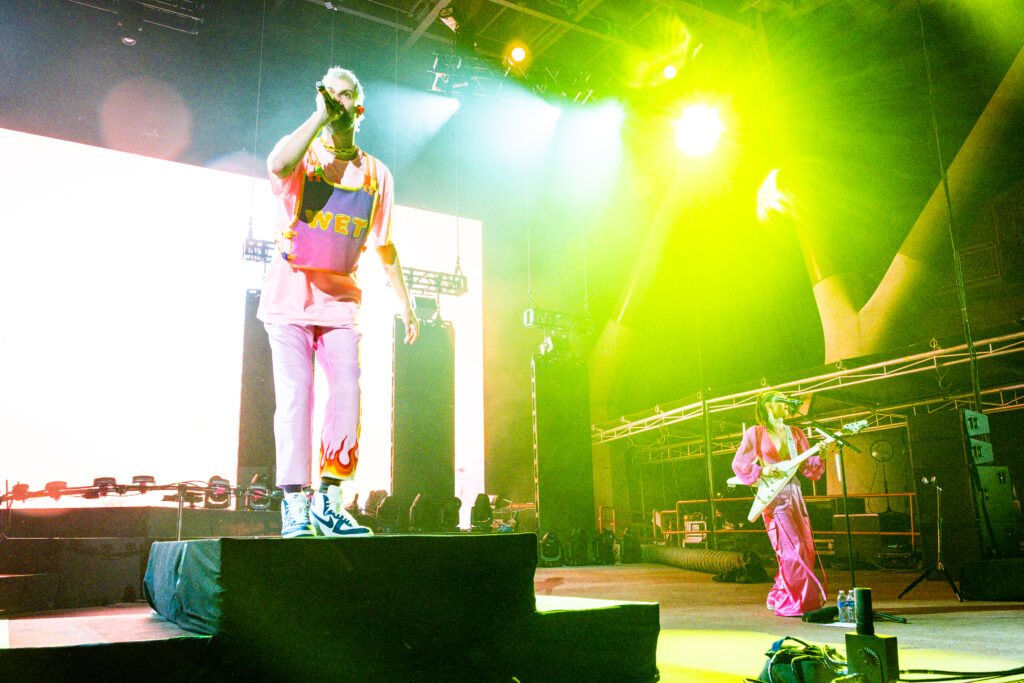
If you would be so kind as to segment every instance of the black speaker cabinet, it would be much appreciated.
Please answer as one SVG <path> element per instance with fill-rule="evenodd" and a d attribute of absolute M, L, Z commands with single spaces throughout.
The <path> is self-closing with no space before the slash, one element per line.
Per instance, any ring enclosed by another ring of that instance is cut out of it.
<path fill-rule="evenodd" d="M 944 411 L 908 418 L 908 429 L 913 465 L 921 543 L 926 566 L 934 566 L 940 558 L 953 580 L 959 580 L 962 564 L 988 558 L 1018 555 L 1016 520 L 1007 468 L 994 465 L 974 465 L 961 411 Z M 941 558 L 937 524 L 941 517 Z M 937 503 L 938 488 L 941 488 L 941 511 Z"/>
<path fill-rule="evenodd" d="M 535 483 L 538 533 L 542 535 L 551 530 L 556 530 L 564 542 L 569 532 L 576 528 L 595 529 L 596 524 L 589 401 L 589 386 L 586 363 L 577 359 L 534 355 L 532 368 Z"/>
<path fill-rule="evenodd" d="M 243 337 L 241 392 L 237 467 L 237 483 L 243 486 L 249 484 L 257 474 L 265 477 L 268 484 L 275 484 L 275 457 L 276 451 L 273 429 L 273 420 L 276 403 L 274 393 L 273 374 L 269 341 L 262 323 L 256 318 L 261 292 L 257 288 L 246 291 Z"/>
<path fill-rule="evenodd" d="M 396 317 L 394 327 L 394 341 L 392 494 L 408 509 L 418 493 L 422 494 L 428 507 L 438 507 L 455 493 L 455 465 L 454 329 L 451 324 L 442 320 L 421 321 L 419 337 L 414 345 L 404 344 L 405 330 L 401 319 Z"/>
<path fill-rule="evenodd" d="M 832 528 L 834 532 L 834 553 L 833 560 L 835 564 L 848 565 L 852 550 L 852 556 L 855 563 L 875 565 L 881 552 L 880 519 L 877 513 L 849 514 L 851 535 L 848 540 L 846 533 L 846 516 L 841 514 L 834 515 L 832 522 Z"/>

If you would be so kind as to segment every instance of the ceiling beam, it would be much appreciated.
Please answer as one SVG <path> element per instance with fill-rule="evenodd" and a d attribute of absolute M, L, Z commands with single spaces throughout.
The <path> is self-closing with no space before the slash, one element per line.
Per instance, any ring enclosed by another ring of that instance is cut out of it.
<path fill-rule="evenodd" d="M 437 0 L 418 25 L 410 34 L 407 38 L 403 46 L 406 49 L 411 48 L 426 31 L 433 22 L 437 20 L 441 11 L 450 4 L 451 0 Z"/>

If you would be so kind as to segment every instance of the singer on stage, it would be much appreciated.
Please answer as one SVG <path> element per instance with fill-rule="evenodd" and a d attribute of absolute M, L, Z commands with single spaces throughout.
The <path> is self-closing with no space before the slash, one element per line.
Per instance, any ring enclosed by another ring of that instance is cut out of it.
<path fill-rule="evenodd" d="M 268 333 L 272 356 L 276 403 L 275 424 L 277 483 L 286 492 L 282 508 L 282 537 L 337 536 L 371 533 L 360 525 L 342 508 L 341 482 L 353 478 L 359 457 L 360 371 L 356 317 L 362 295 L 355 276 L 358 261 L 368 242 L 373 244 L 400 304 L 408 344 L 417 340 L 418 328 L 391 233 L 394 188 L 391 173 L 381 162 L 355 146 L 354 137 L 362 111 L 363 89 L 353 72 L 337 67 L 329 69 L 315 95 L 315 111 L 291 133 L 280 140 L 267 158 L 271 187 L 278 201 L 279 252 L 267 272 L 258 311 Z M 309 499 L 303 489 L 311 485 L 313 378 L 313 357 L 325 373 L 329 390 L 319 447 L 320 488 Z"/>
<path fill-rule="evenodd" d="M 798 616 L 821 607 L 826 599 L 825 591 L 814 572 L 815 553 L 809 520 L 797 474 L 763 510 L 762 515 L 769 538 L 778 560 L 779 571 L 766 600 L 766 606 L 780 616 Z M 756 485 L 761 478 L 780 476 L 774 465 L 809 449 L 808 439 L 800 429 L 786 425 L 784 420 L 795 412 L 793 405 L 800 403 L 777 391 L 766 391 L 758 396 L 755 409 L 757 424 L 745 430 L 742 442 L 731 465 L 738 478 L 745 484 Z M 812 480 L 818 480 L 824 471 L 824 464 L 816 454 L 804 461 L 798 472 Z"/>

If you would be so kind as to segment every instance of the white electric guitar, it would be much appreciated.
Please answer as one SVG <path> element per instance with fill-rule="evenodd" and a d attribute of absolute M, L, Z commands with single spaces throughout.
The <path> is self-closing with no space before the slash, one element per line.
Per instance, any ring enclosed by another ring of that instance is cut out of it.
<path fill-rule="evenodd" d="M 867 426 L 867 420 L 863 420 L 850 424 L 844 425 L 838 434 L 834 435 L 826 434 L 824 439 L 795 458 L 774 463 L 775 473 L 770 476 L 760 476 L 752 485 L 757 485 L 754 501 L 748 516 L 748 521 L 754 521 L 779 493 L 793 478 L 797 473 L 801 465 L 809 458 L 816 454 L 825 446 L 835 441 L 835 436 L 843 436 L 857 433 Z M 727 484 L 732 487 L 745 484 L 737 477 L 732 477 L 727 480 Z"/>

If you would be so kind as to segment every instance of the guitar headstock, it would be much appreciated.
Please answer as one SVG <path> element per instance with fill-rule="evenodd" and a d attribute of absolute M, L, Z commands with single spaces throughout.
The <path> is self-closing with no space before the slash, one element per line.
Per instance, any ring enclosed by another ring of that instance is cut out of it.
<path fill-rule="evenodd" d="M 856 434 L 868 426 L 868 420 L 861 420 L 856 422 L 845 424 L 842 427 L 841 432 L 845 434 Z"/>

